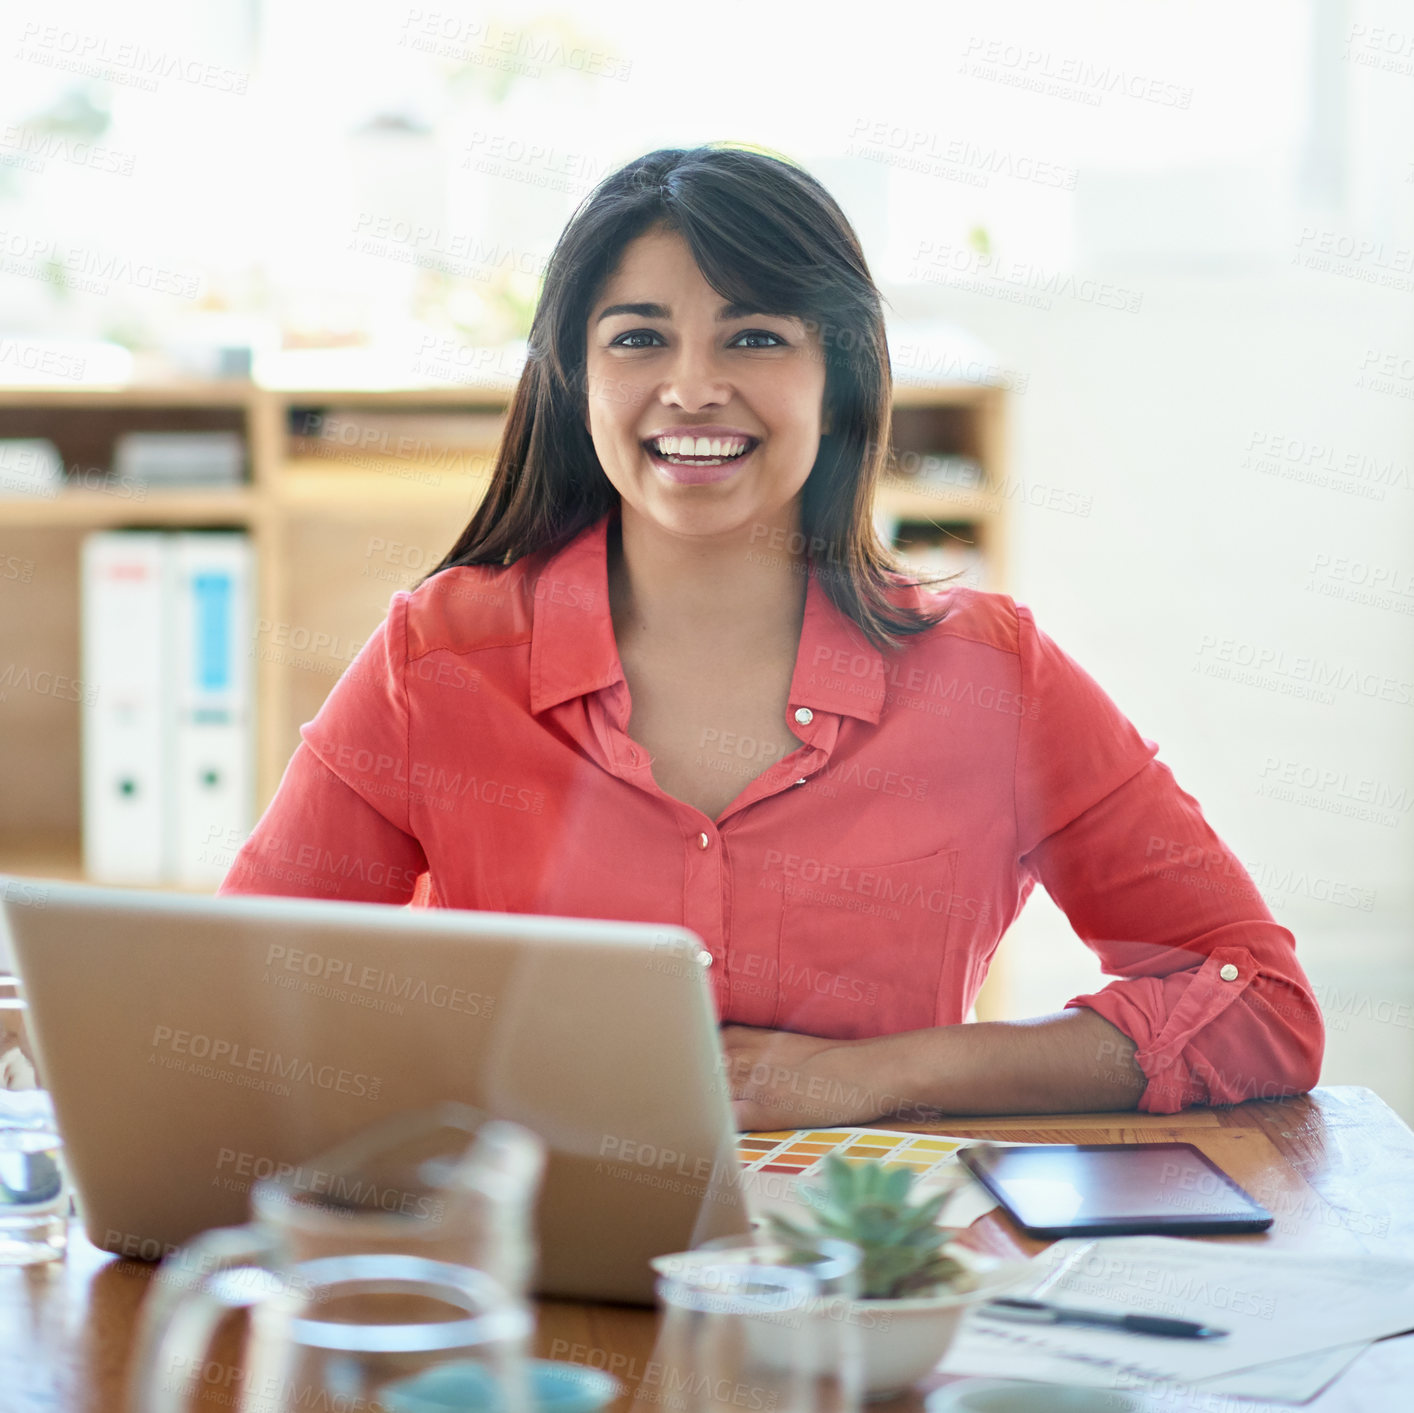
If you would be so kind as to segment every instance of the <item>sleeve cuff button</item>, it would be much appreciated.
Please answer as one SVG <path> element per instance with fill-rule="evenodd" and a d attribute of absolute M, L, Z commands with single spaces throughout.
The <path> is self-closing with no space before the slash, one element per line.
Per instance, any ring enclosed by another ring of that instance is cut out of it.
<path fill-rule="evenodd" d="M 1228 963 L 1221 967 L 1219 974 L 1222 980 L 1230 982 L 1238 979 L 1239 973 L 1239 969 L 1234 964 Z"/>

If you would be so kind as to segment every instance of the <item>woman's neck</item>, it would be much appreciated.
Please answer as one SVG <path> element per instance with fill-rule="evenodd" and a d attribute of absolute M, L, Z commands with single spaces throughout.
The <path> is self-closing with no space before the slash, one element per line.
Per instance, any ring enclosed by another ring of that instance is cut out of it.
<path fill-rule="evenodd" d="M 805 555 L 790 552 L 791 532 L 761 525 L 745 528 L 737 538 L 696 544 L 666 534 L 623 506 L 608 525 L 609 594 L 613 624 L 621 655 L 642 643 L 777 653 L 788 649 L 793 661 L 801 630 L 807 586 Z"/>

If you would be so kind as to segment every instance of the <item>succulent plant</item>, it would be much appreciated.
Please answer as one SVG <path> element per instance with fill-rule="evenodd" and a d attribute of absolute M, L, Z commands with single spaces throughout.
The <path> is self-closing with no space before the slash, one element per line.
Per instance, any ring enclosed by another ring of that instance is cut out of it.
<path fill-rule="evenodd" d="M 832 1153 L 824 1160 L 823 1184 L 797 1183 L 797 1191 L 812 1210 L 814 1229 L 776 1213 L 767 1215 L 775 1238 L 805 1248 L 824 1236 L 856 1244 L 863 1252 L 860 1299 L 890 1299 L 928 1293 L 940 1285 L 963 1291 L 972 1288 L 976 1278 L 969 1267 L 945 1252 L 950 1235 L 935 1222 L 952 1189 L 945 1189 L 915 1204 L 908 1201 L 915 1175 L 911 1170 L 874 1159 L 851 1165 Z"/>

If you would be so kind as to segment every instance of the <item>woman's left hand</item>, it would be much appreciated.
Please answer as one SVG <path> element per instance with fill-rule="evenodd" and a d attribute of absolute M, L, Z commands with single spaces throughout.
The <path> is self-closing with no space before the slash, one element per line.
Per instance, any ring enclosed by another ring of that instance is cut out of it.
<path fill-rule="evenodd" d="M 889 1113 L 899 1098 L 889 1092 L 883 1071 L 881 1046 L 870 1040 L 837 1040 L 734 1024 L 722 1025 L 720 1035 L 727 1062 L 726 1073 L 738 1129 L 759 1131 L 866 1122 Z"/>

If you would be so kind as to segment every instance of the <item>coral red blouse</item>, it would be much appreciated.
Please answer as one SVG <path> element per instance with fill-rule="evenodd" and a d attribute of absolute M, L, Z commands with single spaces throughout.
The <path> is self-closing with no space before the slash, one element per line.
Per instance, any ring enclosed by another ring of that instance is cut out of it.
<path fill-rule="evenodd" d="M 1100 687 L 1007 595 L 949 587 L 947 619 L 886 658 L 831 604 L 812 574 L 781 744 L 717 739 L 702 746 L 748 783 L 716 820 L 658 789 L 646 754 L 626 733 L 631 705 L 614 638 L 607 589 L 607 515 L 556 553 L 531 555 L 506 568 L 454 568 L 391 598 L 389 612 L 309 724 L 273 798 L 218 892 L 302 895 L 388 903 L 669 923 L 691 928 L 709 948 L 716 1005 L 723 1021 L 850 1039 L 958 1023 L 966 1018 L 999 941 L 1039 880 L 1116 981 L 1065 1005 L 1090 1007 L 1132 1038 L 1148 1084 L 1138 1107 L 1155 1112 L 1299 1092 L 1316 1084 L 1325 1036 L 1289 930 L 1276 924 L 1249 877 L 1157 755 Z"/>

